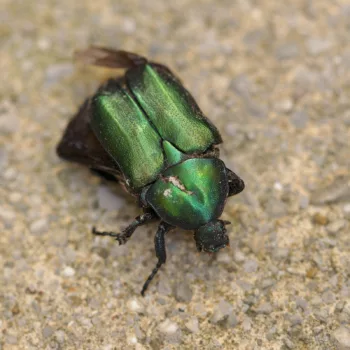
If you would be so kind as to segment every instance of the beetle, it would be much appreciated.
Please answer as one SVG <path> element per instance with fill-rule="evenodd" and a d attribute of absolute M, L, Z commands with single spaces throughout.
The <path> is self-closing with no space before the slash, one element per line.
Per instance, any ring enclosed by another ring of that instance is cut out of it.
<path fill-rule="evenodd" d="M 77 53 L 77 58 L 92 65 L 124 70 L 124 75 L 111 78 L 98 88 L 97 92 L 83 103 L 76 115 L 69 122 L 57 147 L 57 153 L 61 158 L 85 165 L 101 176 L 121 183 L 127 191 L 137 199 L 144 212 L 120 233 L 92 230 L 95 235 L 112 237 L 121 244 L 125 244 L 137 228 L 155 219 L 159 219 L 160 223 L 154 238 L 155 251 L 158 261 L 142 288 L 141 293 L 143 296 L 150 283 L 160 268 L 166 261 L 165 235 L 176 227 L 193 231 L 197 251 L 216 252 L 230 243 L 225 226 L 230 223 L 219 219 L 227 198 L 241 192 L 245 186 L 242 179 L 226 167 L 223 161 L 219 159 L 219 150 L 217 145 L 223 141 L 215 126 L 205 117 L 192 96 L 184 87 L 181 82 L 166 66 L 148 60 L 144 57 L 130 52 L 99 47 L 91 47 Z"/>

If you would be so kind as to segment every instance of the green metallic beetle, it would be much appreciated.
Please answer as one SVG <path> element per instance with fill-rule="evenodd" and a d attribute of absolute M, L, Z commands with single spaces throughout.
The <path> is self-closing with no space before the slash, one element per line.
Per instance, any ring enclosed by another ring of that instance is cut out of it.
<path fill-rule="evenodd" d="M 142 288 L 142 296 L 159 269 L 166 261 L 165 234 L 176 227 L 194 231 L 194 237 L 198 251 L 216 252 L 230 243 L 224 227 L 230 222 L 219 220 L 224 208 L 227 197 L 237 194 L 244 189 L 244 182 L 219 159 L 219 151 L 216 145 L 222 142 L 221 136 L 213 124 L 204 116 L 191 95 L 166 66 L 151 62 L 145 58 L 129 52 L 93 47 L 78 53 L 77 57 L 90 64 L 112 68 L 127 69 L 124 76 L 111 79 L 99 88 L 93 97 L 87 99 L 78 112 L 69 123 L 57 148 L 58 155 L 65 159 L 86 165 L 103 177 L 117 181 L 124 185 L 127 191 L 137 198 L 144 213 L 136 218 L 122 233 L 101 232 L 93 228 L 93 234 L 113 237 L 121 244 L 126 243 L 137 227 L 145 224 L 154 219 L 161 220 L 155 239 L 155 249 L 158 262 Z"/>

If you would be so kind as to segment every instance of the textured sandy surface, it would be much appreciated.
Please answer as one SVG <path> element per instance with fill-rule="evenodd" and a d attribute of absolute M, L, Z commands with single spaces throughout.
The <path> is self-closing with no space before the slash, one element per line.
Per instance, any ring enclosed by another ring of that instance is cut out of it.
<path fill-rule="evenodd" d="M 350 6 L 347 0 L 241 1 L 135 1 L 131 0 L 69 1 L 18 1 L 2 0 L 0 18 L 1 57 L 0 118 L 0 349 L 311 349 L 350 349 L 350 140 Z M 121 190 L 94 177 L 85 169 L 59 160 L 55 154 L 55 146 L 68 120 L 83 100 L 111 72 L 75 66 L 71 58 L 74 50 L 96 44 L 136 51 L 168 65 L 179 75 L 198 101 L 203 110 L 219 128 L 225 142 L 222 146 L 223 160 L 245 180 L 247 187 L 244 193 L 228 201 L 223 218 L 233 222 L 230 233 L 231 247 L 214 256 L 197 254 L 191 234 L 178 230 L 167 237 L 168 261 L 144 298 L 139 295 L 140 288 L 156 261 L 153 249 L 154 224 L 140 229 L 126 246 L 120 247 L 108 238 L 95 238 L 90 234 L 91 226 L 117 231 L 123 228 L 140 211 Z"/>

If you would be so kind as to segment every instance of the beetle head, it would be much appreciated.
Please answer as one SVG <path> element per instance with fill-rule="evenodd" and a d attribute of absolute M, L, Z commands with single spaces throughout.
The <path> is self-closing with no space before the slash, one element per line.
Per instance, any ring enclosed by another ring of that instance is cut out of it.
<path fill-rule="evenodd" d="M 230 223 L 226 221 L 218 220 L 216 221 L 207 223 L 196 230 L 194 236 L 196 242 L 197 250 L 199 251 L 212 252 L 210 253 L 216 252 L 225 247 L 229 244 L 229 238 L 226 233 L 225 225 Z"/>

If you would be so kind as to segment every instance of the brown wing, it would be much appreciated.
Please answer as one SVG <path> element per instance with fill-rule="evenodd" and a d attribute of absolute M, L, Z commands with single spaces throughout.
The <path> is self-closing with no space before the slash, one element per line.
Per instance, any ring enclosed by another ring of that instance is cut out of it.
<path fill-rule="evenodd" d="M 125 69 L 144 64 L 147 62 L 147 59 L 143 57 L 133 53 L 121 50 L 116 50 L 105 48 L 93 46 L 85 50 L 77 51 L 74 56 L 80 61 L 88 64 L 112 68 L 121 68 Z"/>
<path fill-rule="evenodd" d="M 62 138 L 57 147 L 57 155 L 67 160 L 85 165 L 94 170 L 99 174 L 106 177 L 104 173 L 118 177 L 121 173 L 118 166 L 101 145 L 96 137 L 90 127 L 90 99 L 88 99 L 83 104 L 76 115 L 72 118 L 67 126 Z"/>

